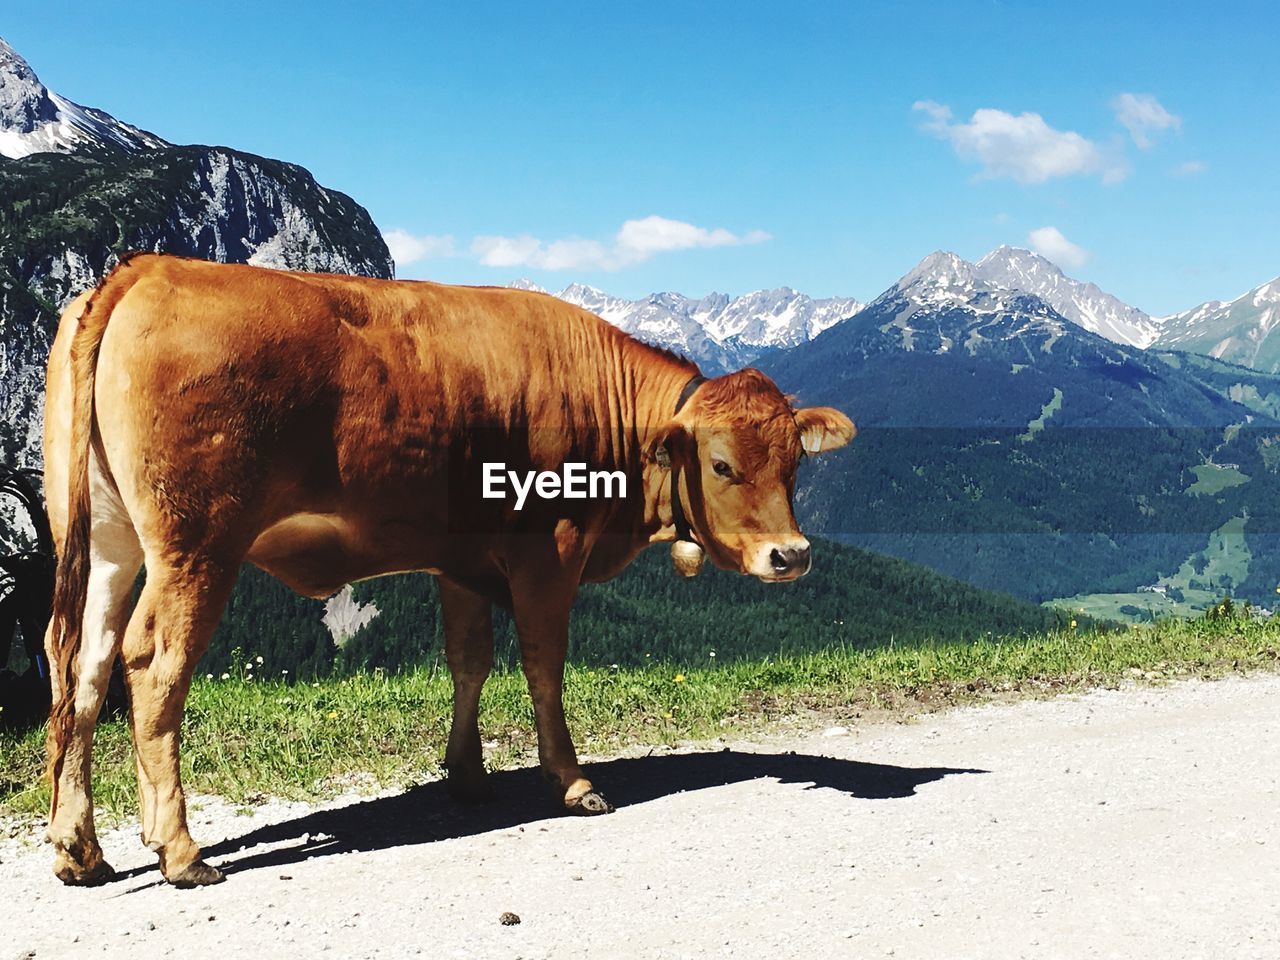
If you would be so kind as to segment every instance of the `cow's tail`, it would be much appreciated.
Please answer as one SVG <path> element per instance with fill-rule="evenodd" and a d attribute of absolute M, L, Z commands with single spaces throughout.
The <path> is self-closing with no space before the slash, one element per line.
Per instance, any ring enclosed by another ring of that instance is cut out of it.
<path fill-rule="evenodd" d="M 69 362 L 72 395 L 69 443 L 66 527 L 63 542 L 59 544 L 51 622 L 47 646 L 53 691 L 48 733 L 48 770 L 52 785 L 52 805 L 56 808 L 58 783 L 69 741 L 74 733 L 77 675 L 88 586 L 92 522 L 89 473 L 94 434 L 96 366 L 110 314 L 137 277 L 125 275 L 130 257 L 126 255 L 109 275 L 102 279 L 82 310 L 70 345 Z"/>

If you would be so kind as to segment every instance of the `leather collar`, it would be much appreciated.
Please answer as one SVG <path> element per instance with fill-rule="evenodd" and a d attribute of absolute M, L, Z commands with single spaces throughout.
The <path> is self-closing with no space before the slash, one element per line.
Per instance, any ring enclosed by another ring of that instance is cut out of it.
<path fill-rule="evenodd" d="M 679 488 L 679 470 L 673 462 L 671 466 L 671 509 L 677 540 L 695 542 L 693 535 L 680 499 Z M 674 414 L 678 413 L 700 385 L 708 379 L 699 374 L 692 377 L 682 389 L 676 404 Z"/>

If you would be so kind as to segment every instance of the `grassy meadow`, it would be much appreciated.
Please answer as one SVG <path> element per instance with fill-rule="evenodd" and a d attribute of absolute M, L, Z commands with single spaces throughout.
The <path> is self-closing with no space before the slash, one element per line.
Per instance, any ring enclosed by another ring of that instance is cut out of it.
<path fill-rule="evenodd" d="M 1164 592 L 1147 591 L 1114 593 L 1082 594 L 1049 602 L 1046 606 L 1096 619 L 1123 622 L 1150 622 L 1163 617 L 1198 617 L 1217 604 L 1222 596 L 1248 577 L 1254 556 L 1245 537 L 1246 517 L 1233 517 L 1210 534 L 1207 545 L 1187 558 L 1173 574 L 1158 578 L 1157 583 Z"/>
<path fill-rule="evenodd" d="M 1162 621 L 1152 626 L 1112 629 L 1068 627 L 1014 638 L 830 648 L 824 651 L 740 661 L 706 656 L 693 663 L 655 663 L 649 666 L 571 665 L 567 672 L 566 709 L 581 753 L 598 755 L 636 744 L 663 744 L 757 731 L 784 720 L 798 726 L 856 722 L 887 710 L 893 716 L 992 697 L 1039 695 L 1125 681 L 1153 682 L 1187 676 L 1215 676 L 1238 670 L 1274 668 L 1280 656 L 1280 623 L 1239 618 Z M 189 790 L 248 804 L 264 797 L 321 798 L 352 787 L 408 785 L 438 776 L 450 717 L 451 684 L 446 670 L 424 666 L 398 674 L 363 671 L 347 677 L 295 683 L 264 675 L 252 658 L 221 675 L 198 677 L 191 692 L 184 729 L 183 776 Z M 536 762 L 531 706 L 519 671 L 503 669 L 491 677 L 482 702 L 481 727 L 490 764 L 500 767 Z M 0 732 L 0 811 L 19 814 L 42 814 L 49 796 L 43 777 L 43 728 L 20 734 Z M 127 722 L 119 715 L 101 723 L 96 742 L 95 801 L 111 816 L 135 810 L 135 788 Z"/>

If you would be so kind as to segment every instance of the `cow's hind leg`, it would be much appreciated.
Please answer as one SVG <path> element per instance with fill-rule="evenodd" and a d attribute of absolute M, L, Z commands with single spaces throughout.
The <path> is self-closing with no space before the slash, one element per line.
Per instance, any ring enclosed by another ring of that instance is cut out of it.
<path fill-rule="evenodd" d="M 185 800 L 179 773 L 180 728 L 185 701 L 196 662 L 205 651 L 235 578 L 236 565 L 197 560 L 171 565 L 149 558 L 146 583 L 128 626 L 122 650 L 128 687 L 139 780 L 143 843 L 158 853 L 162 875 L 175 886 L 188 887 L 216 883 L 224 879 L 220 871 L 204 862 L 188 830 Z"/>
<path fill-rule="evenodd" d="M 482 746 L 478 726 L 478 710 L 482 689 L 491 671 L 494 651 L 490 603 L 484 596 L 440 578 L 439 582 L 446 646 L 446 657 L 453 681 L 454 699 L 452 724 L 445 756 L 449 790 L 457 799 L 471 801 L 487 799 L 491 794 L 484 767 Z"/>
<path fill-rule="evenodd" d="M 142 561 L 142 551 L 135 530 L 112 493 L 95 483 L 90 540 L 90 563 L 80 646 L 77 662 L 73 729 L 54 783 L 48 835 L 55 848 L 55 873 L 64 883 L 86 885 L 104 882 L 114 874 L 103 858 L 94 825 L 91 776 L 91 758 L 93 734 L 109 681 L 112 664 L 121 646 L 133 585 Z M 56 662 L 51 636 L 45 639 L 51 662 Z M 64 680 L 52 671 L 55 688 Z M 62 691 L 54 689 L 55 702 Z"/>

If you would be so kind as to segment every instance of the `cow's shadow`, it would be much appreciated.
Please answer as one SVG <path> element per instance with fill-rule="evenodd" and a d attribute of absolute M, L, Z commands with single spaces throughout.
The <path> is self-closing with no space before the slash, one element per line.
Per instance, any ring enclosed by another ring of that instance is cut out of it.
<path fill-rule="evenodd" d="M 315 811 L 291 820 L 258 828 L 203 849 L 205 857 L 228 873 L 291 865 L 311 858 L 452 839 L 528 824 L 561 815 L 537 769 L 529 768 L 491 774 L 495 800 L 480 804 L 461 805 L 450 797 L 443 781 L 425 784 L 398 795 L 372 799 L 337 808 Z M 919 786 L 951 775 L 987 773 L 983 770 L 941 767 L 903 767 L 810 755 L 742 752 L 726 749 L 719 752 L 655 755 L 590 763 L 588 774 L 618 808 L 631 807 L 677 793 L 765 778 L 815 788 L 833 789 L 861 799 L 885 800 L 912 797 Z M 156 869 L 148 866 L 119 875 L 125 880 Z M 228 861 L 220 859 L 242 851 L 242 855 Z M 252 848 L 270 846 L 256 854 Z"/>

